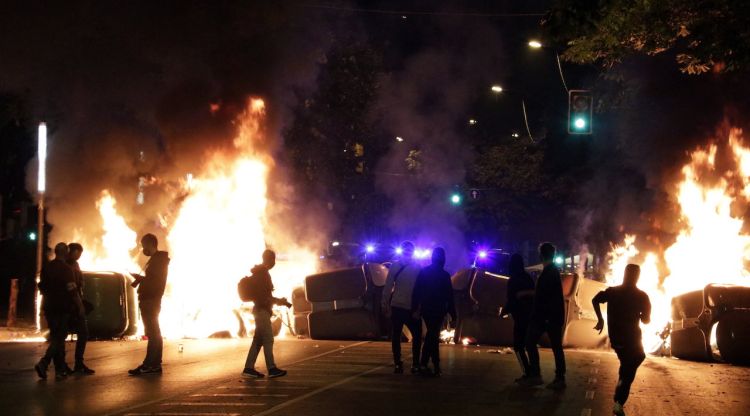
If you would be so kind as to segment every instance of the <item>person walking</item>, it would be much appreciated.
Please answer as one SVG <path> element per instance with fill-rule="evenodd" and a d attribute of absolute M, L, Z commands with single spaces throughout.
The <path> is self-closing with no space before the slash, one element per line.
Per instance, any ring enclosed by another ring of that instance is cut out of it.
<path fill-rule="evenodd" d="M 440 331 L 446 314 L 450 314 L 452 321 L 456 322 L 456 315 L 453 292 L 450 275 L 445 269 L 446 256 L 444 248 L 436 247 L 433 251 L 430 265 L 422 269 L 418 275 L 413 292 L 413 317 L 417 319 L 421 316 L 425 323 L 426 330 L 419 371 L 424 375 L 432 375 L 439 376 L 441 372 L 439 350 Z M 431 359 L 434 369 L 430 371 L 428 364 Z"/>
<path fill-rule="evenodd" d="M 146 356 L 142 364 L 135 368 L 128 371 L 130 375 L 135 376 L 145 374 L 162 374 L 162 364 L 163 341 L 160 329 L 159 320 L 162 299 L 166 286 L 170 259 L 167 252 L 158 250 L 158 238 L 152 234 L 146 234 L 141 239 L 142 253 L 149 258 L 145 268 L 144 275 L 132 274 L 135 279 L 131 286 L 138 287 L 139 306 L 144 327 L 144 333 L 148 339 Z"/>
<path fill-rule="evenodd" d="M 41 307 L 49 328 L 49 344 L 44 355 L 34 367 L 39 379 L 47 379 L 47 371 L 50 361 L 54 362 L 56 380 L 61 380 L 66 378 L 68 374 L 68 366 L 65 361 L 65 340 L 68 334 L 68 325 L 71 315 L 84 315 L 85 313 L 76 284 L 73 270 L 67 265 L 68 247 L 66 243 L 59 243 L 54 247 L 55 258 L 42 269 L 40 278 L 39 289 L 43 297 Z"/>
<path fill-rule="evenodd" d="M 507 297 L 506 302 L 501 314 L 503 316 L 511 315 L 513 320 L 513 348 L 522 371 L 522 376 L 515 381 L 519 383 L 531 375 L 531 371 L 529 357 L 527 353 L 525 340 L 533 307 L 533 301 L 535 285 L 531 276 L 525 271 L 523 257 L 517 253 L 511 256 L 509 264 L 509 274 L 510 276 L 507 287 Z"/>
<path fill-rule="evenodd" d="M 411 370 L 413 374 L 419 371 L 422 334 L 421 320 L 413 318 L 412 313 L 413 290 L 420 268 L 413 260 L 415 246 L 410 242 L 405 240 L 401 245 L 401 258 L 393 263 L 389 269 L 383 290 L 382 307 L 386 315 L 391 317 L 391 339 L 394 364 L 394 373 L 399 374 L 403 373 L 403 363 L 401 357 L 401 338 L 404 325 L 408 328 L 412 336 L 412 365 Z"/>
<path fill-rule="evenodd" d="M 253 266 L 251 280 L 252 292 L 250 296 L 254 303 L 253 312 L 255 323 L 255 331 L 242 374 L 242 378 L 261 378 L 266 376 L 255 369 L 255 364 L 261 349 L 263 350 L 269 378 L 285 376 L 288 372 L 277 367 L 273 355 L 274 336 L 271 321 L 273 305 L 292 306 L 285 298 L 273 298 L 273 284 L 269 271 L 276 265 L 276 253 L 271 250 L 265 250 L 262 255 L 262 264 Z"/>
<path fill-rule="evenodd" d="M 74 367 L 70 372 L 86 375 L 92 375 L 96 372 L 84 364 L 84 355 L 89 335 L 85 312 L 84 314 L 75 314 L 71 316 L 70 325 L 70 330 L 76 334 L 75 361 Z M 86 302 L 84 301 L 83 290 L 84 283 L 83 276 L 78 261 L 82 255 L 83 249 L 82 245 L 78 243 L 69 243 L 68 250 L 67 263 L 74 273 L 76 285 L 79 295 L 84 305 L 84 312 L 86 307 Z"/>
<path fill-rule="evenodd" d="M 563 330 L 565 321 L 565 311 L 560 272 L 554 264 L 556 249 L 551 243 L 546 242 L 540 245 L 539 250 L 540 257 L 543 264 L 543 269 L 537 281 L 535 288 L 532 311 L 526 338 L 526 348 L 529 359 L 529 376 L 521 380 L 520 384 L 527 386 L 537 386 L 543 384 L 540 368 L 540 360 L 537 345 L 542 335 L 546 332 L 549 338 L 555 361 L 555 378 L 553 382 L 547 385 L 548 389 L 561 390 L 566 388 L 565 376 L 566 368 L 564 353 L 562 345 Z"/>
<path fill-rule="evenodd" d="M 631 386 L 635 378 L 638 367 L 645 359 L 642 343 L 642 334 L 638 322 L 650 323 L 651 306 L 649 296 L 636 287 L 640 274 L 640 266 L 631 263 L 626 266 L 622 285 L 612 287 L 600 292 L 593 298 L 592 303 L 598 319 L 595 329 L 601 334 L 604 328 L 604 321 L 601 310 L 601 303 L 607 303 L 607 323 L 610 342 L 620 362 L 619 373 L 619 379 L 615 389 L 613 411 L 615 415 L 622 416 L 626 415 L 623 408 L 629 396 Z"/>

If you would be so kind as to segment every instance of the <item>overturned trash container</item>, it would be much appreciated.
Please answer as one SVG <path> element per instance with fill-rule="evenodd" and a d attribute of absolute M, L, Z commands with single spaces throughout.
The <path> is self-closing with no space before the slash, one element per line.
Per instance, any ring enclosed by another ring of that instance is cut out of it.
<path fill-rule="evenodd" d="M 86 317 L 91 338 L 107 339 L 133 335 L 137 332 L 138 314 L 135 290 L 130 285 L 131 279 L 120 273 L 108 272 L 83 272 L 84 286 L 84 299 L 93 305 L 93 309 Z"/>
<path fill-rule="evenodd" d="M 727 285 L 709 284 L 702 289 L 677 296 L 672 299 L 671 350 L 673 356 L 684 359 L 704 361 L 713 360 L 713 351 L 711 343 L 711 332 L 715 327 L 717 344 L 722 360 L 734 364 L 750 365 L 750 287 Z"/>
<path fill-rule="evenodd" d="M 369 340 L 379 338 L 381 331 L 379 301 L 387 270 L 382 264 L 366 264 L 362 266 L 332 271 L 307 276 L 305 280 L 305 290 L 306 298 L 311 304 L 311 311 L 308 316 L 308 328 L 311 339 Z"/>

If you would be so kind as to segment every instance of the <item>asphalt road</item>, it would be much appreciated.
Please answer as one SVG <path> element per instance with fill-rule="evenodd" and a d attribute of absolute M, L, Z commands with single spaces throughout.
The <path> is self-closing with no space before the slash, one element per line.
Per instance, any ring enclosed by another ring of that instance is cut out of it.
<path fill-rule="evenodd" d="M 379 342 L 277 340 L 276 355 L 279 366 L 290 371 L 288 376 L 272 380 L 242 381 L 239 376 L 250 339 L 236 340 L 190 340 L 166 342 L 163 375 L 132 377 L 125 372 L 139 363 L 145 352 L 145 341 L 93 342 L 89 344 L 87 363 L 98 372 L 93 376 L 76 376 L 63 381 L 39 381 L 32 368 L 46 345 L 39 343 L 0 343 L 0 414 L 5 415 L 304 415 L 348 416 L 387 415 L 611 415 L 611 397 L 617 378 L 617 360 L 613 353 L 598 351 L 565 351 L 568 362 L 568 389 L 561 393 L 541 388 L 521 388 L 511 382 L 519 374 L 514 355 L 495 353 L 492 347 L 441 346 L 444 376 L 427 379 L 409 374 L 392 375 L 389 343 Z M 746 415 L 750 406 L 750 369 L 722 364 L 693 363 L 674 359 L 649 357 L 641 368 L 626 409 L 630 415 Z M 542 350 L 543 371 L 547 379 L 553 378 L 552 353 Z M 265 370 L 261 359 L 259 369 Z M 69 355 L 73 344 L 68 344 Z"/>

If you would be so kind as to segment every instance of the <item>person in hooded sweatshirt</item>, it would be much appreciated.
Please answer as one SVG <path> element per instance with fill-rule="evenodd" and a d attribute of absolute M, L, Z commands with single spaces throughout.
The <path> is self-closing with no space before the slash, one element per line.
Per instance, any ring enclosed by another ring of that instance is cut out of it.
<path fill-rule="evenodd" d="M 148 340 L 146 356 L 142 364 L 135 368 L 128 371 L 130 375 L 155 374 L 162 374 L 162 363 L 163 341 L 159 324 L 159 317 L 162 299 L 166 285 L 170 259 L 167 252 L 158 250 L 158 238 L 152 234 L 146 234 L 141 239 L 142 253 L 149 258 L 143 275 L 131 274 L 135 279 L 131 286 L 138 287 L 139 308 L 144 327 L 144 333 Z"/>
<path fill-rule="evenodd" d="M 450 275 L 444 268 L 446 260 L 445 249 L 438 247 L 433 250 L 431 264 L 420 271 L 413 292 L 413 315 L 416 319 L 421 316 L 425 323 L 426 331 L 423 348 L 421 356 L 420 371 L 423 375 L 434 375 L 439 376 L 441 373 L 439 351 L 440 332 L 446 314 L 450 314 L 454 323 L 456 319 L 453 291 Z M 435 370 L 430 371 L 427 365 L 431 359 Z"/>
<path fill-rule="evenodd" d="M 284 298 L 275 298 L 272 294 L 274 289 L 269 270 L 275 266 L 276 260 L 276 253 L 271 250 L 265 250 L 262 256 L 263 262 L 252 269 L 252 279 L 256 279 L 253 283 L 254 287 L 253 302 L 254 302 L 253 313 L 255 324 L 255 330 L 251 346 L 246 359 L 245 367 L 242 373 L 242 378 L 261 378 L 266 376 L 255 369 L 255 364 L 261 349 L 263 349 L 269 378 L 280 377 L 286 375 L 288 371 L 280 369 L 276 366 L 273 353 L 274 336 L 271 321 L 273 305 L 293 306 Z"/>
<path fill-rule="evenodd" d="M 401 258 L 393 263 L 389 269 L 383 291 L 382 308 L 391 319 L 391 333 L 392 351 L 394 363 L 394 373 L 399 374 L 403 373 L 403 363 L 401 359 L 401 336 L 405 324 L 412 335 L 412 363 L 411 372 L 416 374 L 419 370 L 422 333 L 421 320 L 415 319 L 412 315 L 413 290 L 420 268 L 413 260 L 415 247 L 410 241 L 404 241 L 401 245 Z"/>
<path fill-rule="evenodd" d="M 509 273 L 510 277 L 507 287 L 507 297 L 505 305 L 502 312 L 503 316 L 511 315 L 513 319 L 513 348 L 522 370 L 522 378 L 515 379 L 519 384 L 525 378 L 530 375 L 530 363 L 527 352 L 525 343 L 525 339 L 531 317 L 534 297 L 535 284 L 531 276 L 525 271 L 523 257 L 517 253 L 512 255 L 509 264 Z"/>

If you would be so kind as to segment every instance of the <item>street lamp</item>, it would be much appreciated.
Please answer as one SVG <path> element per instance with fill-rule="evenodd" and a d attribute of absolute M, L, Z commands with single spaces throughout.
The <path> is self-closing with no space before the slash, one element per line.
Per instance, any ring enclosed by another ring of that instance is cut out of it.
<path fill-rule="evenodd" d="M 503 88 L 499 85 L 495 84 L 491 86 L 491 91 L 494 93 L 499 93 L 503 92 Z"/>
<path fill-rule="evenodd" d="M 396 136 L 396 141 L 401 142 L 405 141 L 404 140 L 401 136 Z"/>
<path fill-rule="evenodd" d="M 38 289 L 42 266 L 44 243 L 43 233 L 44 229 L 44 194 L 46 190 L 46 169 L 47 147 L 47 130 L 46 123 L 41 122 L 38 127 L 38 184 L 37 188 L 38 194 L 38 227 L 36 237 L 37 244 L 36 263 L 36 273 L 35 277 L 36 281 L 36 294 L 35 298 L 36 324 L 37 330 L 40 330 L 41 326 L 40 318 L 41 304 L 40 294 Z"/>
<path fill-rule="evenodd" d="M 547 49 L 551 49 L 554 51 L 558 68 L 562 83 L 564 87 L 566 92 L 570 92 L 565 81 L 558 52 L 553 48 L 544 45 L 538 40 L 533 39 L 528 42 L 528 46 L 533 49 L 540 49 L 544 48 Z"/>

